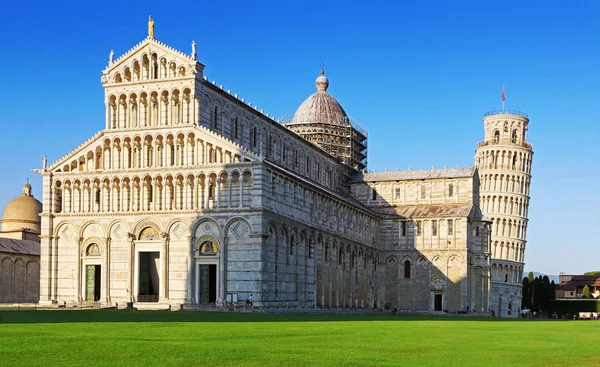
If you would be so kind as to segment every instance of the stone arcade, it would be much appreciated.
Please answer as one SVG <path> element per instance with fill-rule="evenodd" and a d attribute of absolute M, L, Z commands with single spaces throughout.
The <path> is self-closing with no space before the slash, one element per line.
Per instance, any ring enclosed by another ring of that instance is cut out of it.
<path fill-rule="evenodd" d="M 488 311 L 491 255 L 489 221 L 480 211 L 480 181 L 477 168 L 465 168 L 376 173 L 361 173 L 366 164 L 366 131 L 350 121 L 339 103 L 327 92 L 330 83 L 324 74 L 317 78 L 317 92 L 304 101 L 289 124 L 285 126 L 203 77 L 204 66 L 196 60 L 194 43 L 190 56 L 155 40 L 153 20 L 147 38 L 117 59 L 111 58 L 101 78 L 105 91 L 106 127 L 63 157 L 43 169 L 43 206 L 41 236 L 41 302 L 99 302 L 104 305 L 134 301 L 137 308 L 158 308 L 169 304 L 208 305 L 224 299 L 243 301 L 251 294 L 257 307 L 380 308 L 386 303 L 407 311 Z M 514 258 L 511 279 L 522 269 L 522 258 Z"/>

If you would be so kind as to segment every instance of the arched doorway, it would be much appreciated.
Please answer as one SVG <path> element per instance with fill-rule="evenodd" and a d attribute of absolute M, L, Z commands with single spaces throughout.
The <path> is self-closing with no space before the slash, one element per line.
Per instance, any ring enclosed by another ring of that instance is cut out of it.
<path fill-rule="evenodd" d="M 165 298 L 166 271 L 166 243 L 165 236 L 161 234 L 159 229 L 153 222 L 147 222 L 140 225 L 141 229 L 134 244 L 133 255 L 134 260 L 133 283 L 134 294 L 136 302 L 159 302 Z"/>
<path fill-rule="evenodd" d="M 195 301 L 199 304 L 214 304 L 216 300 L 220 299 L 219 290 L 219 268 L 220 250 L 219 245 L 215 239 L 211 237 L 203 237 L 197 242 L 195 250 L 196 277 L 195 281 L 196 287 Z"/>
<path fill-rule="evenodd" d="M 84 266 L 84 272 L 82 275 L 84 279 L 83 286 L 84 300 L 87 302 L 96 302 L 100 301 L 102 293 L 102 269 L 103 255 L 101 247 L 97 242 L 91 242 L 85 246 L 83 262 Z"/>

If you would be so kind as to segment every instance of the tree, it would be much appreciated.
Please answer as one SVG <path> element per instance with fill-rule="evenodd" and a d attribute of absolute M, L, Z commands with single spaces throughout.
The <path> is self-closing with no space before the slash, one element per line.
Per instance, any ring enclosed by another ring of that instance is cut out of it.
<path fill-rule="evenodd" d="M 535 278 L 533 272 L 529 272 L 528 277 L 529 283 L 532 284 L 534 283 Z"/>
<path fill-rule="evenodd" d="M 583 298 L 589 298 L 587 299 L 591 298 L 590 290 L 588 285 L 585 285 L 583 289 Z"/>
<path fill-rule="evenodd" d="M 551 298 L 552 294 L 552 290 L 549 278 L 548 276 L 543 276 L 542 281 L 542 286 L 541 295 L 540 306 L 542 310 L 548 310 L 549 306 L 549 301 Z"/>
<path fill-rule="evenodd" d="M 587 275 L 598 276 L 600 275 L 600 271 L 587 271 L 589 272 L 584 272 L 583 275 Z"/>
<path fill-rule="evenodd" d="M 522 291 L 522 303 L 521 307 L 524 308 L 530 309 L 531 307 L 531 285 L 529 281 L 528 277 L 524 277 L 522 281 L 522 286 L 523 284 Z"/>
<path fill-rule="evenodd" d="M 533 287 L 533 300 L 532 305 L 534 310 L 540 311 L 542 307 L 542 302 L 544 297 L 543 290 L 543 286 L 542 284 L 543 282 L 541 274 L 539 277 L 534 279 Z"/>

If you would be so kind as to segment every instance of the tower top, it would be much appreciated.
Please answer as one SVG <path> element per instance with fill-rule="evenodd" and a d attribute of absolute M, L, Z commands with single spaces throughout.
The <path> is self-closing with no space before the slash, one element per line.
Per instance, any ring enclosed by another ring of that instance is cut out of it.
<path fill-rule="evenodd" d="M 494 111 L 490 111 L 484 114 L 484 118 L 489 116 L 496 115 L 513 115 L 528 118 L 527 114 L 523 112 L 515 110 L 496 110 Z"/>

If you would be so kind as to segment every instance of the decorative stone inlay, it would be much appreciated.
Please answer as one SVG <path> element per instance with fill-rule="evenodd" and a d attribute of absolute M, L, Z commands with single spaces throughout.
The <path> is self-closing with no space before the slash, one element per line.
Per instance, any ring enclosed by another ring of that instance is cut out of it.
<path fill-rule="evenodd" d="M 247 224 L 244 223 L 240 221 L 239 221 L 232 226 L 232 231 L 236 238 L 240 239 L 247 235 L 250 231 L 250 229 Z"/>

